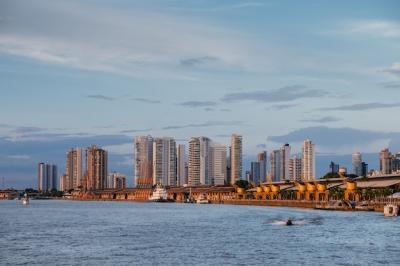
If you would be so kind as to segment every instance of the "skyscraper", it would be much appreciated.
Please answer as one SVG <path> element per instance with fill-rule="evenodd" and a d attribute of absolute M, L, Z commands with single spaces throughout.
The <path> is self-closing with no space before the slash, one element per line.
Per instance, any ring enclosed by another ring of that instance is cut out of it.
<path fill-rule="evenodd" d="M 86 149 L 86 190 L 103 190 L 106 186 L 108 170 L 108 156 L 107 151 L 97 147 L 96 145 L 92 145 L 92 146 Z"/>
<path fill-rule="evenodd" d="M 301 164 L 302 159 L 295 155 L 289 160 L 289 179 L 292 181 L 300 181 L 301 179 L 301 174 L 302 162 Z"/>
<path fill-rule="evenodd" d="M 335 164 L 332 160 L 331 163 L 329 165 L 329 173 L 338 173 L 339 171 L 339 164 Z"/>
<path fill-rule="evenodd" d="M 153 138 L 149 135 L 147 136 L 139 136 L 135 138 L 134 153 L 135 163 L 134 161 L 135 169 L 135 177 L 134 184 L 151 184 L 153 179 Z"/>
<path fill-rule="evenodd" d="M 182 186 L 185 184 L 187 184 L 186 175 L 186 166 L 185 168 L 186 162 L 186 158 L 185 145 L 181 144 L 177 146 L 177 186 Z"/>
<path fill-rule="evenodd" d="M 380 170 L 381 174 L 391 174 L 392 172 L 392 155 L 387 147 L 380 152 Z"/>
<path fill-rule="evenodd" d="M 176 143 L 174 139 L 165 137 L 163 138 L 155 138 L 153 144 L 153 185 L 158 184 L 165 186 L 177 186 L 177 164 Z"/>
<path fill-rule="evenodd" d="M 289 169 L 290 151 L 290 145 L 288 144 L 284 144 L 280 149 L 280 180 L 282 181 L 289 180 Z"/>
<path fill-rule="evenodd" d="M 42 192 L 51 191 L 52 189 L 56 189 L 58 188 L 57 179 L 57 167 L 56 165 L 48 164 L 42 162 L 38 164 L 38 191 Z"/>
<path fill-rule="evenodd" d="M 255 184 L 259 184 L 261 179 L 260 172 L 260 162 L 256 161 L 258 162 L 251 162 L 250 179 L 251 180 L 247 180 L 254 183 Z"/>
<path fill-rule="evenodd" d="M 227 149 L 225 145 L 218 144 L 214 143 L 213 142 L 210 148 L 210 156 L 211 166 L 210 170 L 211 184 L 218 185 L 225 185 L 227 181 Z"/>
<path fill-rule="evenodd" d="M 257 155 L 257 159 L 260 164 L 260 181 L 262 182 L 266 182 L 267 170 L 267 153 L 265 150 Z"/>
<path fill-rule="evenodd" d="M 362 157 L 360 152 L 357 152 L 352 154 L 352 174 L 359 176 L 362 176 Z"/>
<path fill-rule="evenodd" d="M 231 139 L 231 183 L 232 185 L 236 183 L 236 181 L 242 178 L 242 152 L 243 154 L 242 145 L 242 135 L 232 134 Z"/>
<path fill-rule="evenodd" d="M 269 167 L 269 176 L 271 180 L 269 181 L 275 182 L 280 181 L 281 177 L 280 172 L 280 165 L 281 165 L 280 161 L 281 157 L 280 154 L 280 150 L 274 150 L 270 153 L 269 162 L 270 166 Z"/>
<path fill-rule="evenodd" d="M 211 163 L 210 156 L 210 146 L 211 142 L 209 138 L 205 137 L 192 137 L 189 141 L 189 151 L 188 174 L 188 183 L 190 186 L 207 185 L 211 185 L 210 174 Z"/>
<path fill-rule="evenodd" d="M 315 144 L 313 144 L 311 140 L 307 139 L 303 142 L 302 149 L 302 180 L 305 181 L 314 180 L 315 178 L 316 171 L 315 166 Z"/>
<path fill-rule="evenodd" d="M 84 162 L 82 154 L 82 149 L 78 147 L 75 149 L 70 149 L 66 154 L 66 174 L 67 178 L 66 178 L 64 186 L 66 190 L 73 189 L 78 189 L 83 187 L 83 183 L 84 171 L 85 167 L 84 166 Z"/>
<path fill-rule="evenodd" d="M 126 188 L 126 177 L 125 175 L 118 172 L 113 172 L 109 174 L 107 180 L 107 188 L 112 189 L 122 190 Z"/>

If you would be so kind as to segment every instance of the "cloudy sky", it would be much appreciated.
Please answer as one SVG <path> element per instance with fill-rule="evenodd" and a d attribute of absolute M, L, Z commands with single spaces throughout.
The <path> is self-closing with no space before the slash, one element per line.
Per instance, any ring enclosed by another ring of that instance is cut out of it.
<path fill-rule="evenodd" d="M 400 27 L 400 1 L 185 1 L 90 1 L 29 1 L 2 0 L 0 5 L 0 177 L 4 177 L 6 186 L 23 187 L 36 185 L 36 164 L 40 161 L 58 163 L 61 174 L 64 170 L 65 151 L 70 147 L 100 144 L 110 151 L 110 170 L 118 170 L 132 177 L 132 138 L 137 135 L 172 136 L 184 143 L 190 136 L 204 135 L 227 145 L 232 132 L 243 134 L 246 161 L 263 149 L 271 150 L 286 142 L 292 143 L 294 153 L 299 151 L 301 141 L 309 136 L 316 143 L 318 154 L 318 174 L 325 173 L 330 158 L 348 166 L 350 153 L 361 151 L 370 166 L 377 167 L 377 153 L 382 148 L 400 149 Z"/>

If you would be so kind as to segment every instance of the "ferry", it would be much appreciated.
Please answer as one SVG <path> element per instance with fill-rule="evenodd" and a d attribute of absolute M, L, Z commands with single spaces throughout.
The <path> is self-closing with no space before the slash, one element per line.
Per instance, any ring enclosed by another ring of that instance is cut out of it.
<path fill-rule="evenodd" d="M 29 198 L 27 194 L 28 193 L 25 193 L 22 199 L 20 200 L 22 200 L 22 204 L 24 205 L 28 205 L 29 203 Z"/>
<path fill-rule="evenodd" d="M 149 201 L 158 202 L 168 202 L 167 192 L 166 189 L 161 186 L 162 185 L 157 184 L 154 190 L 153 191 L 152 195 L 149 197 Z"/>

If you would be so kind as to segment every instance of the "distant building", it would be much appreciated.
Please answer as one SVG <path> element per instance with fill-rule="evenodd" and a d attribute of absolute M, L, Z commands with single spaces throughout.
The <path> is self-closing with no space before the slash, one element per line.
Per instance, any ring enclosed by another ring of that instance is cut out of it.
<path fill-rule="evenodd" d="M 267 153 L 265 150 L 257 155 L 257 160 L 260 164 L 260 182 L 266 182 L 267 170 Z"/>
<path fill-rule="evenodd" d="M 118 172 L 112 172 L 112 173 L 108 175 L 107 182 L 107 188 L 112 189 L 122 190 L 126 188 L 126 177 L 125 175 Z"/>
<path fill-rule="evenodd" d="M 152 136 L 148 135 L 146 136 L 139 136 L 135 138 L 134 152 L 134 156 L 135 176 L 134 184 L 136 185 L 147 184 L 152 183 L 153 177 L 153 140 Z"/>
<path fill-rule="evenodd" d="M 249 181 L 253 182 L 255 184 L 259 184 L 261 180 L 260 171 L 260 162 L 251 162 L 250 179 Z"/>
<path fill-rule="evenodd" d="M 296 156 L 293 156 L 289 161 L 289 179 L 292 181 L 300 181 L 302 176 L 301 174 L 302 164 L 302 159 Z"/>
<path fill-rule="evenodd" d="M 361 176 L 365 177 L 368 176 L 368 164 L 364 162 L 362 162 L 362 167 L 361 165 L 362 170 L 361 172 Z"/>
<path fill-rule="evenodd" d="M 225 185 L 227 182 L 227 149 L 225 145 L 218 144 L 216 143 L 212 143 L 212 144 L 210 148 L 211 155 L 210 153 L 211 169 L 210 168 L 211 173 L 210 174 L 212 182 L 211 183 L 215 185 Z"/>
<path fill-rule="evenodd" d="M 65 190 L 83 188 L 84 184 L 84 174 L 85 168 L 82 150 L 81 148 L 77 147 L 78 148 L 68 150 L 66 154 L 66 178 L 64 186 Z"/>
<path fill-rule="evenodd" d="M 379 157 L 380 157 L 380 170 L 381 174 L 391 174 L 392 172 L 392 156 L 388 148 L 381 150 Z"/>
<path fill-rule="evenodd" d="M 189 141 L 189 148 L 188 171 L 188 183 L 190 186 L 209 185 L 210 183 L 210 167 L 211 165 L 209 156 L 210 154 L 210 144 L 211 142 L 209 138 L 205 137 L 192 137 Z"/>
<path fill-rule="evenodd" d="M 335 164 L 332 160 L 331 163 L 329 165 L 329 173 L 333 173 L 331 174 L 338 173 L 339 171 L 339 166 L 340 168 L 339 164 Z"/>
<path fill-rule="evenodd" d="M 93 145 L 86 149 L 86 190 L 101 190 L 106 187 L 108 168 L 108 156 L 107 151 L 100 148 L 95 145 Z"/>
<path fill-rule="evenodd" d="M 274 150 L 270 153 L 269 162 L 269 176 L 272 182 L 276 182 L 281 180 L 280 169 L 281 169 L 280 166 L 281 165 L 280 161 L 281 157 L 280 154 L 280 150 Z"/>
<path fill-rule="evenodd" d="M 187 180 L 186 165 L 186 158 L 185 145 L 181 144 L 177 146 L 177 186 L 182 186 L 188 182 Z"/>
<path fill-rule="evenodd" d="M 165 138 L 155 138 L 153 144 L 153 185 L 158 184 L 165 186 L 177 186 L 177 180 L 176 143 L 173 138 Z"/>
<path fill-rule="evenodd" d="M 392 156 L 392 173 L 398 173 L 400 170 L 400 153 L 398 153 Z"/>
<path fill-rule="evenodd" d="M 282 181 L 289 180 L 289 165 L 290 155 L 291 149 L 289 144 L 284 144 L 280 149 L 280 180 Z"/>
<path fill-rule="evenodd" d="M 357 152 L 352 154 L 352 174 L 359 176 L 362 176 L 362 158 L 361 153 Z"/>
<path fill-rule="evenodd" d="M 305 181 L 314 180 L 316 175 L 315 153 L 315 144 L 313 144 L 311 140 L 307 139 L 303 142 L 302 149 L 302 180 Z"/>
<path fill-rule="evenodd" d="M 69 183 L 67 175 L 66 176 L 65 174 L 60 176 L 59 187 L 59 191 L 66 191 L 70 189 L 70 188 L 67 187 L 68 182 Z"/>
<path fill-rule="evenodd" d="M 38 191 L 43 192 L 51 191 L 52 189 L 56 189 L 58 188 L 57 181 L 58 177 L 57 176 L 57 167 L 56 165 L 48 164 L 42 162 L 38 164 Z"/>
<path fill-rule="evenodd" d="M 231 184 L 235 184 L 237 180 L 242 179 L 242 155 L 243 151 L 242 144 L 243 146 L 242 139 L 242 135 L 232 134 L 231 139 L 231 158 L 230 156 L 231 164 L 231 177 L 230 175 L 231 180 Z"/>

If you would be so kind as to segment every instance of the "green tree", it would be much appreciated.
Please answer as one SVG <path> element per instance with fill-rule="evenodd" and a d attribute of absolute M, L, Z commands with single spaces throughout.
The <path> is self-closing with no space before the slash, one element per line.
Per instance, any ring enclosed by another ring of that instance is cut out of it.
<path fill-rule="evenodd" d="M 248 189 L 250 184 L 249 183 L 247 180 L 239 179 L 241 180 L 237 180 L 235 184 L 239 187 L 244 189 Z"/>

